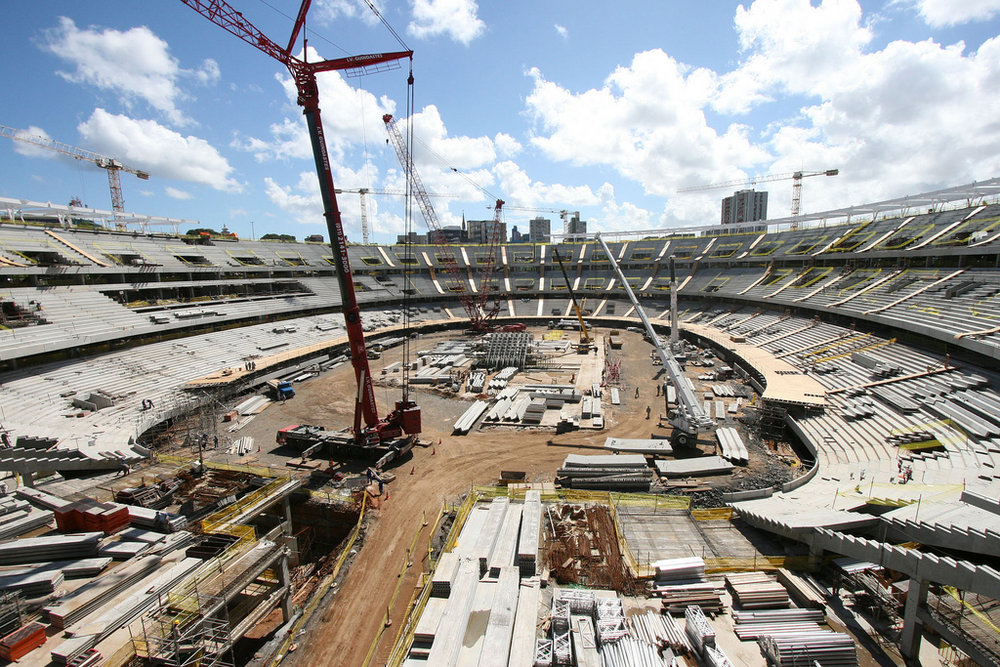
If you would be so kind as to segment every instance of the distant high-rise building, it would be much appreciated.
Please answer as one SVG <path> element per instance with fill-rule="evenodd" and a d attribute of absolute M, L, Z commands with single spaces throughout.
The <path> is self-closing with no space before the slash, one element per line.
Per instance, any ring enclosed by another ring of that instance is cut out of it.
<path fill-rule="evenodd" d="M 549 243 L 551 238 L 551 221 L 545 218 L 537 217 L 529 221 L 529 238 L 531 243 Z"/>
<path fill-rule="evenodd" d="M 581 220 L 579 212 L 574 212 L 565 218 L 564 231 L 566 235 L 566 241 L 573 242 L 585 241 L 587 233 L 587 224 L 586 220 Z"/>
<path fill-rule="evenodd" d="M 490 220 L 470 220 L 466 221 L 467 227 L 467 239 L 469 243 L 478 244 L 487 244 L 489 241 L 489 232 L 494 222 L 491 218 Z M 499 240 L 503 243 L 506 239 L 506 224 L 500 221 L 498 230 L 499 236 Z"/>
<path fill-rule="evenodd" d="M 521 243 L 525 241 L 525 236 L 527 235 L 522 235 L 515 224 L 511 229 L 510 240 L 511 243 Z"/>
<path fill-rule="evenodd" d="M 737 190 L 732 196 L 723 198 L 721 208 L 721 225 L 734 224 L 767 219 L 767 202 L 768 194 L 765 190 L 759 192 L 752 189 Z"/>

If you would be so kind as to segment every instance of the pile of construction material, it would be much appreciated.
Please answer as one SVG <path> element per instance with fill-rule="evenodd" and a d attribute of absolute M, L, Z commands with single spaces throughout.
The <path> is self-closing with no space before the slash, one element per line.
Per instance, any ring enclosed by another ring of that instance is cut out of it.
<path fill-rule="evenodd" d="M 832 631 L 816 630 L 805 632 L 792 632 L 761 637 L 758 642 L 761 651 L 768 663 L 777 667 L 791 667 L 799 665 L 832 665 L 848 667 L 858 667 L 857 651 L 853 638 L 848 635 Z"/>
<path fill-rule="evenodd" d="M 662 656 L 656 647 L 644 642 L 629 638 L 625 638 L 617 643 L 603 646 L 600 652 L 602 667 L 669 667 L 673 663 L 673 657 L 668 650 Z"/>
<path fill-rule="evenodd" d="M 726 583 L 732 594 L 735 604 L 744 609 L 764 609 L 787 608 L 790 603 L 788 592 L 782 585 L 763 572 L 748 572 L 746 573 L 735 573 L 726 575 Z"/>
<path fill-rule="evenodd" d="M 801 607 L 824 609 L 826 602 L 826 590 L 810 576 L 805 576 L 794 573 L 784 568 L 779 568 L 777 572 L 777 580 L 788 590 L 790 597 Z"/>
<path fill-rule="evenodd" d="M 97 556 L 100 540 L 104 535 L 100 532 L 88 532 L 76 534 L 45 536 L 30 538 L 24 538 L 0 544 L 0 565 L 11 565 L 37 563 L 45 561 L 65 560 L 87 558 Z"/>
<path fill-rule="evenodd" d="M 509 366 L 503 368 L 495 374 L 490 380 L 486 389 L 486 393 L 490 395 L 497 395 L 506 387 L 512 377 L 518 372 L 518 368 L 513 366 Z"/>
<path fill-rule="evenodd" d="M 37 622 L 29 622 L 0 639 L 0 658 L 9 662 L 16 661 L 38 647 L 45 643 L 46 639 L 45 625 Z"/>
<path fill-rule="evenodd" d="M 699 557 L 680 558 L 660 560 L 653 563 L 654 575 L 653 595 L 661 598 L 662 610 L 670 614 L 683 614 L 688 605 L 698 605 L 703 611 L 714 615 L 722 611 L 722 601 L 719 586 L 716 582 L 705 580 L 705 561 Z"/>
<path fill-rule="evenodd" d="M 737 429 L 729 427 L 721 427 L 716 430 L 716 435 L 721 451 L 722 457 L 737 464 L 745 465 L 749 459 L 747 448 Z"/>
<path fill-rule="evenodd" d="M 740 640 L 756 640 L 764 636 L 791 632 L 798 633 L 820 630 L 820 624 L 825 623 L 825 612 L 820 609 L 775 609 L 771 610 L 742 611 L 734 610 L 734 632 Z"/>
<path fill-rule="evenodd" d="M 647 466 L 645 457 L 639 454 L 609 455 L 585 455 L 569 454 L 557 472 L 556 482 L 565 487 L 579 489 L 598 489 L 648 491 L 653 478 L 652 472 Z"/>
<path fill-rule="evenodd" d="M 487 374 L 485 370 L 474 370 L 469 375 L 467 379 L 467 391 L 474 394 L 479 394 L 483 393 L 486 381 Z"/>
<path fill-rule="evenodd" d="M 0 516 L 0 540 L 6 540 L 19 537 L 39 527 L 48 525 L 52 520 L 54 515 L 52 511 L 34 509 L 27 503 L 23 501 L 13 501 L 8 507 L 8 511 Z M 9 509 L 16 506 L 18 509 Z"/>
<path fill-rule="evenodd" d="M 689 655 L 693 650 L 685 632 L 673 617 L 669 615 L 657 614 L 648 610 L 645 615 L 634 615 L 628 619 L 631 635 L 653 646 L 666 646 L 676 655 Z"/>
<path fill-rule="evenodd" d="M 142 507 L 127 505 L 131 525 L 152 530 L 171 533 L 184 530 L 188 525 L 187 519 L 183 515 Z"/>
<path fill-rule="evenodd" d="M 487 411 L 484 421 L 489 422 L 497 422 L 505 418 L 508 412 L 510 412 L 519 393 L 519 389 L 511 387 L 507 387 L 496 394 L 496 401 L 492 407 Z M 516 409 L 512 412 L 516 415 Z"/>
<path fill-rule="evenodd" d="M 672 460 L 658 460 L 654 462 L 660 475 L 667 478 L 702 476 L 731 473 L 733 469 L 733 464 L 718 456 L 701 456 L 691 458 Z"/>
<path fill-rule="evenodd" d="M 473 427 L 490 405 L 487 401 L 477 400 L 463 413 L 455 423 L 453 429 L 453 433 L 459 435 L 467 434 Z"/>
<path fill-rule="evenodd" d="M 698 655 L 704 655 L 706 646 L 715 647 L 715 632 L 702 610 L 698 605 L 691 605 L 686 608 L 685 613 L 685 631 L 690 644 Z"/>
<path fill-rule="evenodd" d="M 604 448 L 615 452 L 637 454 L 647 454 L 657 456 L 670 456 L 674 453 L 670 440 L 657 438 L 643 439 L 616 438 L 610 437 L 605 440 Z"/>
<path fill-rule="evenodd" d="M 71 503 L 56 510 L 55 515 L 58 529 L 63 532 L 90 532 L 101 531 L 108 535 L 118 532 L 129 525 L 130 519 L 128 508 L 123 505 L 96 501 L 88 498 Z"/>
<path fill-rule="evenodd" d="M 520 415 L 520 419 L 521 423 L 531 425 L 536 425 L 540 424 L 548 407 L 546 398 L 540 397 L 530 398 L 530 402 L 526 404 L 524 410 Z M 558 405 L 561 407 L 561 400 Z"/>
<path fill-rule="evenodd" d="M 521 576 L 525 578 L 535 576 L 537 568 L 538 547 L 541 524 L 541 495 L 539 490 L 528 490 L 525 495 L 517 553 L 517 563 Z"/>

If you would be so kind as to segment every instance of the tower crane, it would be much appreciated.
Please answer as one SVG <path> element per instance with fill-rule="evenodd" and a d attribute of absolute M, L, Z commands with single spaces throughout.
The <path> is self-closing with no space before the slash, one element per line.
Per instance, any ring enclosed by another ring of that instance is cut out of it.
<path fill-rule="evenodd" d="M 793 179 L 791 214 L 793 218 L 799 215 L 800 209 L 802 182 L 803 178 L 818 176 L 835 176 L 839 174 L 839 169 L 828 169 L 817 171 L 798 171 L 756 178 L 737 180 L 707 185 L 694 186 L 678 189 L 678 193 L 698 192 L 733 187 L 747 186 L 762 183 Z"/>
<path fill-rule="evenodd" d="M 336 268 L 347 332 L 352 365 L 356 376 L 355 410 L 352 434 L 354 446 L 373 449 L 406 433 L 414 436 L 421 431 L 420 407 L 408 397 L 408 384 L 404 375 L 402 400 L 395 402 L 395 409 L 383 419 L 379 418 L 369 366 L 361 317 L 348 256 L 348 249 L 334 187 L 332 171 L 321 120 L 317 74 L 330 71 L 345 71 L 349 76 L 398 69 L 400 59 L 412 59 L 413 51 L 388 52 L 311 62 L 291 54 L 304 27 L 311 0 L 302 0 L 287 46 L 282 46 L 265 35 L 224 0 L 180 0 L 209 20 L 287 67 L 298 89 L 297 103 L 302 107 L 308 128 Z M 412 84 L 412 69 L 408 82 Z"/>
<path fill-rule="evenodd" d="M 480 332 L 490 331 L 496 328 L 494 322 L 500 307 L 499 301 L 488 303 L 492 289 L 492 275 L 498 249 L 502 210 L 505 202 L 497 198 L 494 205 L 494 217 L 489 227 L 487 239 L 488 251 L 482 269 L 478 292 L 472 293 L 466 289 L 466 282 L 454 253 L 447 242 L 439 221 L 418 173 L 414 166 L 410 151 L 392 115 L 386 113 L 383 118 L 390 139 L 402 167 L 407 176 L 411 189 L 429 229 L 429 241 L 438 247 L 438 252 L 451 280 L 445 285 L 449 291 L 457 294 L 466 311 L 473 329 Z M 511 324 L 502 328 L 509 331 L 524 331 L 524 324 Z"/>
<path fill-rule="evenodd" d="M 369 245 L 369 227 L 367 217 L 366 195 L 370 194 L 377 195 L 404 196 L 408 193 L 401 191 L 389 191 L 366 188 L 347 189 L 335 188 L 334 192 L 337 194 L 348 193 L 354 193 L 359 194 L 360 200 L 360 207 L 363 241 L 365 245 Z M 456 195 L 433 193 L 427 193 L 430 197 L 458 197 Z"/>
<path fill-rule="evenodd" d="M 42 136 L 29 134 L 24 131 L 0 125 L 0 135 L 8 137 L 13 140 L 29 144 L 91 163 L 102 169 L 106 170 L 110 189 L 112 209 L 116 214 L 124 213 L 124 205 L 119 172 L 124 171 L 135 175 L 142 180 L 149 180 L 149 173 L 126 165 L 115 158 L 77 147 Z"/>

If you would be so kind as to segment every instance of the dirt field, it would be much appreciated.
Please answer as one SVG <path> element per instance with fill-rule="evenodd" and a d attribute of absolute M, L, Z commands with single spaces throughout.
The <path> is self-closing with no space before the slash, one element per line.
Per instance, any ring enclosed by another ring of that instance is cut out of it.
<path fill-rule="evenodd" d="M 415 447 L 412 460 L 396 468 L 397 480 L 388 486 L 389 499 L 383 501 L 359 551 L 343 581 L 310 623 L 306 634 L 297 640 L 298 649 L 288 657 L 296 665 L 362 665 L 394 592 L 401 567 L 415 533 L 420 533 L 412 566 L 407 569 L 392 613 L 393 625 L 381 637 L 370 665 L 384 664 L 425 560 L 429 528 L 420 526 L 424 514 L 432 521 L 444 502 L 454 501 L 467 492 L 472 484 L 494 483 L 502 470 L 523 470 L 531 481 L 551 480 L 566 454 L 602 447 L 606 437 L 649 437 L 663 400 L 656 397 L 656 371 L 649 361 L 650 347 L 639 334 L 623 332 L 626 344 L 621 352 L 622 405 L 610 407 L 604 431 L 579 431 L 556 436 L 551 429 L 519 429 L 498 427 L 464 436 L 451 437 L 453 423 L 465 410 L 469 403 L 422 389 L 413 391 L 423 413 L 423 440 L 434 443 L 431 448 Z M 293 423 L 348 425 L 353 415 L 354 377 L 347 364 L 297 386 L 295 399 L 271 406 L 237 434 L 252 436 L 262 449 L 242 459 L 282 467 L 286 459 L 273 453 L 275 430 Z M 433 334 L 416 339 L 412 354 L 458 334 Z M 370 364 L 376 378 L 384 365 L 400 360 L 401 351 L 395 348 Z M 399 396 L 399 389 L 375 389 L 382 412 Z M 651 405 L 652 420 L 645 420 L 646 406 Z"/>

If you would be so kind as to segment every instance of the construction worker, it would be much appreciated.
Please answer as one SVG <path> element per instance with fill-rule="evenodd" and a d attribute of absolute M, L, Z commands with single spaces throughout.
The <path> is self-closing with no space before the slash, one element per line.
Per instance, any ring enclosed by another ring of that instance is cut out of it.
<path fill-rule="evenodd" d="M 651 411 L 651 407 L 647 405 L 646 410 L 646 420 L 649 420 Z"/>
<path fill-rule="evenodd" d="M 640 388 L 636 387 L 635 392 L 635 398 L 639 398 L 639 389 Z"/>

